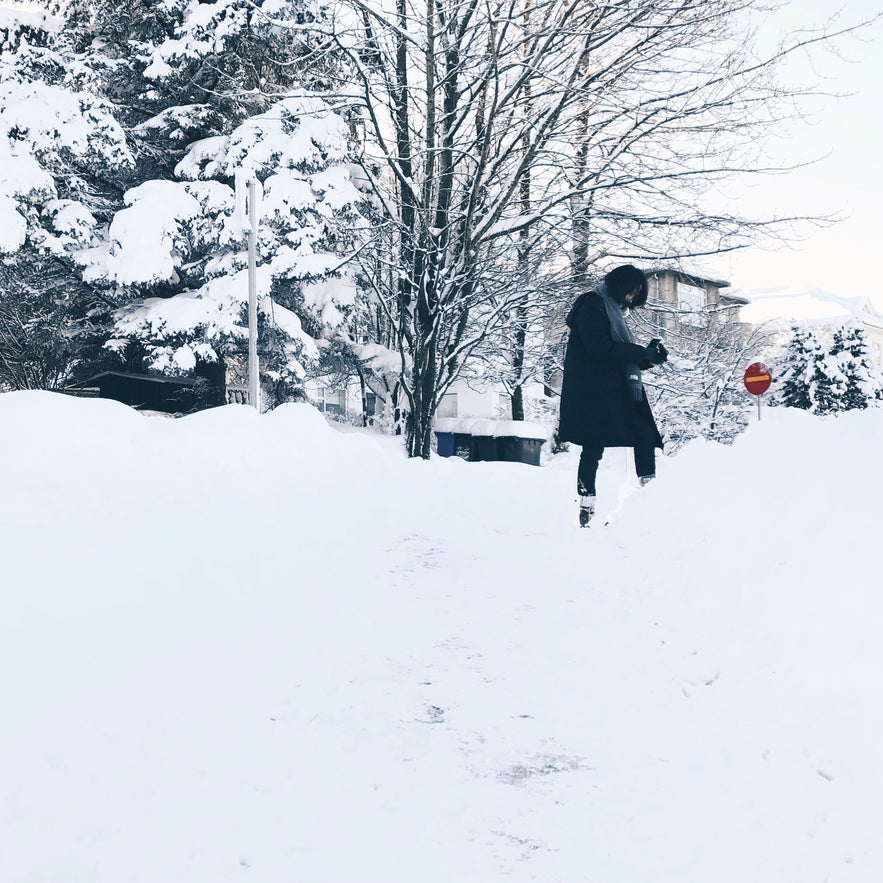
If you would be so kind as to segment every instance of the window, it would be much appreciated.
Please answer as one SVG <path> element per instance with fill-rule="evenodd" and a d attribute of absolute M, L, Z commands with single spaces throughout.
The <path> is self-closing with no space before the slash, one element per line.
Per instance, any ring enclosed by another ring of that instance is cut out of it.
<path fill-rule="evenodd" d="M 323 387 L 318 390 L 318 405 L 320 410 L 326 413 L 340 416 L 346 414 L 346 395 L 345 391 Z"/>
<path fill-rule="evenodd" d="M 677 289 L 678 308 L 681 312 L 680 321 L 690 324 L 702 324 L 706 303 L 706 293 L 703 288 L 678 282 Z"/>
<path fill-rule="evenodd" d="M 442 396 L 436 413 L 436 417 L 443 418 L 453 418 L 458 416 L 457 409 L 457 393 L 447 393 Z"/>

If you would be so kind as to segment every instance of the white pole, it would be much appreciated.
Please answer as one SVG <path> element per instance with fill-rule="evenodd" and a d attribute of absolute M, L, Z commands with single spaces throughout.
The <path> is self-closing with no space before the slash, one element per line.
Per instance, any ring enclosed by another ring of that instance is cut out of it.
<path fill-rule="evenodd" d="M 761 402 L 763 394 L 761 394 L 757 396 L 758 418 L 759 422 L 761 419 Z"/>
<path fill-rule="evenodd" d="M 257 235 L 257 181 L 252 177 L 248 183 L 248 212 L 249 216 L 248 249 L 248 280 L 249 298 L 248 313 L 249 335 L 248 372 L 249 403 L 260 413 L 261 409 L 258 354 L 257 349 L 257 302 L 256 257 Z"/>

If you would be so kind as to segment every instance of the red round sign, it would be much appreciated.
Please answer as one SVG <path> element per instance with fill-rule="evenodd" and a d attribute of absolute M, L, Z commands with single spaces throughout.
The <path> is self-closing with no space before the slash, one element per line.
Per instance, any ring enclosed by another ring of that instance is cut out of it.
<path fill-rule="evenodd" d="M 770 370 L 763 362 L 754 362 L 746 370 L 744 376 L 744 384 L 749 393 L 756 395 L 761 395 L 770 387 L 772 378 Z"/>

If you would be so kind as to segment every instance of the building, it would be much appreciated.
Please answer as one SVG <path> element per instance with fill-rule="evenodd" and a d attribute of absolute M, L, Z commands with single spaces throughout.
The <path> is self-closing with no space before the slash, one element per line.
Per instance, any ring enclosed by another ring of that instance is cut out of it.
<path fill-rule="evenodd" d="M 679 324 L 703 324 L 710 319 L 714 321 L 741 322 L 741 308 L 751 303 L 747 298 L 725 293 L 721 290 L 732 286 L 729 281 L 711 277 L 697 270 L 662 266 L 647 270 L 648 282 L 648 300 L 646 309 L 650 310 L 655 323 L 671 331 L 675 331 Z"/>
<path fill-rule="evenodd" d="M 359 383 L 353 379 L 345 388 L 341 388 L 339 379 L 315 378 L 307 381 L 305 385 L 308 401 L 328 416 L 338 420 L 359 424 L 364 420 L 370 425 L 383 416 L 378 411 L 379 403 L 378 398 L 372 391 L 366 391 L 364 403 Z M 498 385 L 477 380 L 461 378 L 454 382 L 442 398 L 436 413 L 438 418 L 477 417 L 492 419 L 511 419 L 511 397 Z M 542 385 L 534 383 L 525 388 L 525 398 L 538 398 L 544 395 Z"/>
<path fill-rule="evenodd" d="M 824 339 L 830 337 L 836 328 L 848 322 L 858 322 L 864 330 L 868 344 L 879 363 L 883 366 L 883 313 L 872 297 L 866 296 L 845 297 L 818 289 L 789 288 L 762 290 L 752 293 L 751 303 L 743 312 L 745 322 L 769 325 L 784 340 L 790 327 L 795 324 L 812 328 Z"/>

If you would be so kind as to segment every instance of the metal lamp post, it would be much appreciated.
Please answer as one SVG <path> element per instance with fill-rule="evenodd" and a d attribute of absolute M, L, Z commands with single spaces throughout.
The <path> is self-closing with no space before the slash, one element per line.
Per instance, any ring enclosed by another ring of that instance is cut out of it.
<path fill-rule="evenodd" d="M 252 172 L 243 169 L 236 171 L 235 181 L 236 216 L 241 230 L 246 234 L 248 258 L 248 319 L 249 337 L 247 373 L 248 401 L 260 414 L 261 408 L 260 393 L 259 364 L 257 348 L 258 331 L 257 322 L 257 276 L 256 271 L 257 257 L 258 209 L 258 181 Z"/>

